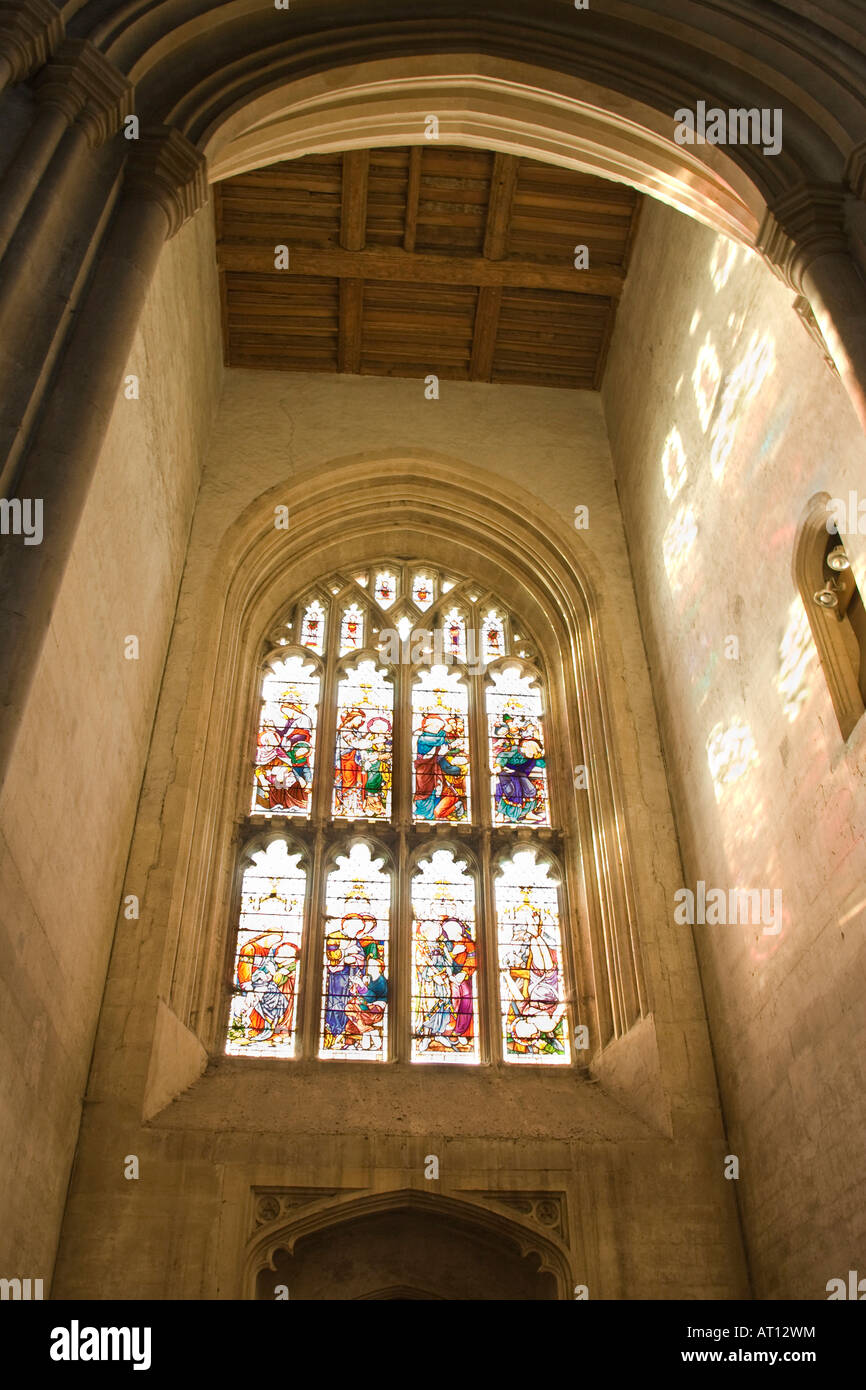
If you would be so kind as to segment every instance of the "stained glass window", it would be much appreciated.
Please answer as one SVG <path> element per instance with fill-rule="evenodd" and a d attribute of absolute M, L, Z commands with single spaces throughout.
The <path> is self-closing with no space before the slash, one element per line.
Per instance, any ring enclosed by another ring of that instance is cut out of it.
<path fill-rule="evenodd" d="M 374 588 L 374 595 L 379 605 L 384 609 L 390 608 L 397 596 L 397 580 L 394 574 L 387 570 L 377 573 Z"/>
<path fill-rule="evenodd" d="M 284 841 L 275 841 L 264 851 L 257 852 L 243 877 L 241 914 L 234 962 L 234 981 L 226 1049 L 228 1054 L 290 1057 L 294 1054 L 299 963 L 303 925 L 306 873 L 299 867 L 300 853 L 290 853 Z"/>
<path fill-rule="evenodd" d="M 412 592 L 413 603 L 423 612 L 430 608 L 434 600 L 434 590 L 432 578 L 426 574 L 417 574 L 413 577 Z"/>
<path fill-rule="evenodd" d="M 319 600 L 313 599 L 305 610 L 302 620 L 300 644 L 309 648 L 321 656 L 324 652 L 325 626 L 325 611 Z"/>
<path fill-rule="evenodd" d="M 263 702 L 257 742 L 252 807 L 252 812 L 304 816 L 308 815 L 313 776 L 319 683 L 315 669 L 299 656 L 291 656 L 284 661 L 276 663 L 265 677 L 262 689 Z"/>
<path fill-rule="evenodd" d="M 485 661 L 493 661 L 505 655 L 505 632 L 503 618 L 494 610 L 490 610 L 486 615 L 482 624 L 482 650 Z"/>
<path fill-rule="evenodd" d="M 253 842 L 245 869 L 231 989 L 227 989 L 227 1052 L 239 1056 L 340 1058 L 478 1063 L 571 1061 L 561 938 L 568 922 L 567 901 L 545 854 L 559 839 L 534 832 L 552 825 L 546 733 L 558 730 L 546 713 L 543 675 L 533 662 L 539 648 L 534 635 L 482 585 L 419 559 L 383 559 L 365 569 L 322 576 L 297 609 L 298 645 L 270 659 L 263 678 L 251 802 L 239 830 L 242 842 L 262 835 L 262 817 L 291 817 L 290 843 L 278 838 L 266 849 Z M 298 979 L 305 918 L 316 932 L 312 966 Z M 300 1003 L 310 1030 L 296 1031 Z M 489 986 L 477 961 L 489 962 Z"/>
<path fill-rule="evenodd" d="M 385 678 L 385 673 L 370 660 L 365 660 L 339 682 L 337 693 L 336 745 L 333 800 L 333 815 L 341 817 L 385 820 L 390 816 L 392 769 L 393 687 Z"/>
<path fill-rule="evenodd" d="M 386 1055 L 388 1010 L 388 957 L 390 902 L 390 876 L 365 844 L 355 844 L 349 853 L 338 858 L 337 865 L 328 876 L 326 899 L 325 948 L 322 1000 L 321 1055 L 380 1060 Z"/>
<path fill-rule="evenodd" d="M 541 695 L 531 676 L 524 676 L 516 666 L 493 672 L 494 683 L 487 691 L 487 706 L 494 821 L 498 825 L 516 824 L 549 825 L 546 771 Z"/>
<path fill-rule="evenodd" d="M 467 819 L 469 809 L 470 755 L 468 725 L 468 691 L 457 673 L 441 665 L 420 671 L 412 690 L 413 766 L 413 816 L 416 821 L 458 821 Z"/>
<path fill-rule="evenodd" d="M 359 604 L 354 603 L 345 609 L 342 616 L 340 636 L 340 655 L 344 655 L 352 651 L 358 650 L 364 646 L 365 626 L 365 615 Z"/>
<path fill-rule="evenodd" d="M 450 850 L 438 850 L 420 864 L 412 885 L 413 931 L 412 948 L 412 1060 L 462 1062 L 478 1060 L 478 1032 L 476 1018 L 476 974 L 475 885 L 471 875 Z"/>
<path fill-rule="evenodd" d="M 455 606 L 445 616 L 443 622 L 443 633 L 444 651 L 449 657 L 461 661 L 466 661 L 466 626 L 465 619 Z"/>
<path fill-rule="evenodd" d="M 548 864 L 536 860 L 535 850 L 517 850 L 511 859 L 503 864 L 495 884 L 502 1030 L 505 1060 L 513 1062 L 569 1062 L 570 1053 L 564 989 L 557 886 L 549 877 Z"/>

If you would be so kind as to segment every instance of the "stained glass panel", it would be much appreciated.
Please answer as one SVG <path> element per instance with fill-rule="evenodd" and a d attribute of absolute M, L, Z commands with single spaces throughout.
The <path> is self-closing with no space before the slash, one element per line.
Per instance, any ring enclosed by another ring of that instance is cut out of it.
<path fill-rule="evenodd" d="M 518 1062 L 568 1063 L 570 1054 L 562 964 L 562 957 L 557 888 L 549 879 L 548 864 L 537 862 L 534 850 L 520 850 L 503 866 L 495 885 L 502 1027 L 505 1061 Z"/>
<path fill-rule="evenodd" d="M 469 813 L 470 756 L 468 724 L 468 692 L 456 672 L 438 665 L 421 672 L 412 690 L 413 746 L 414 754 L 413 777 L 413 817 L 415 821 L 465 821 Z"/>
<path fill-rule="evenodd" d="M 300 854 L 290 854 L 284 841 L 275 841 L 264 851 L 257 852 L 243 877 L 241 910 L 234 966 L 234 982 L 226 1047 L 228 1055 L 294 1056 L 299 963 L 303 925 L 306 874 L 299 866 Z"/>
<path fill-rule="evenodd" d="M 325 626 L 325 612 L 321 603 L 314 599 L 306 608 L 302 619 L 300 644 L 309 648 L 321 656 L 324 652 Z"/>
<path fill-rule="evenodd" d="M 445 1062 L 473 1062 L 478 1060 L 476 975 L 475 888 L 473 877 L 450 850 L 439 850 L 421 864 L 412 884 L 413 925 L 412 958 L 412 1059 Z"/>
<path fill-rule="evenodd" d="M 431 606 L 434 600 L 433 578 L 426 574 L 416 574 L 413 579 L 412 596 L 415 605 L 423 612 Z"/>
<path fill-rule="evenodd" d="M 494 672 L 494 685 L 487 691 L 487 707 L 494 818 L 496 825 L 519 823 L 534 825 L 548 825 L 549 821 L 541 695 L 530 677 L 521 675 L 515 667 Z"/>
<path fill-rule="evenodd" d="M 356 671 L 347 673 L 338 685 L 338 696 L 333 814 L 340 817 L 374 819 L 387 819 L 390 814 L 392 767 L 393 687 L 386 681 L 384 671 L 378 670 L 372 660 L 360 662 Z"/>
<path fill-rule="evenodd" d="M 466 624 L 464 618 L 457 608 L 452 608 L 445 616 L 443 620 L 443 638 L 444 652 L 452 658 L 461 661 L 466 661 Z"/>
<path fill-rule="evenodd" d="M 494 610 L 490 610 L 486 615 L 482 624 L 482 653 L 485 661 L 493 661 L 506 654 L 505 643 L 505 631 L 503 618 Z"/>
<path fill-rule="evenodd" d="M 381 571 L 376 576 L 374 590 L 374 596 L 381 607 L 387 610 L 393 603 L 397 595 L 397 583 L 396 576 L 389 571 Z"/>
<path fill-rule="evenodd" d="M 365 622 L 364 612 L 359 604 L 354 603 L 345 609 L 342 616 L 340 638 L 340 655 L 344 655 L 352 651 L 361 649 L 364 644 Z"/>
<path fill-rule="evenodd" d="M 347 856 L 340 856 L 327 881 L 321 1042 L 320 1055 L 327 1057 L 340 1056 L 376 1060 L 386 1056 L 388 1007 L 388 947 L 390 904 L 390 877 L 365 844 L 355 844 Z"/>
<path fill-rule="evenodd" d="M 264 679 L 262 690 L 263 702 L 257 742 L 252 811 L 286 815 L 308 815 L 313 778 L 319 678 L 314 669 L 299 656 L 293 656 L 274 665 Z"/>

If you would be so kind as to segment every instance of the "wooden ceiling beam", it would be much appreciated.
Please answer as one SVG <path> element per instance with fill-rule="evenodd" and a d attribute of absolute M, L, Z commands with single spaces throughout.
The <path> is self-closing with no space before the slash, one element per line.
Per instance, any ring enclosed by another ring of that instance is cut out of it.
<path fill-rule="evenodd" d="M 338 370 L 342 373 L 358 373 L 360 369 L 361 355 L 364 286 L 362 280 L 345 278 L 340 281 L 339 304 Z"/>
<path fill-rule="evenodd" d="M 370 153 L 369 149 L 348 151 L 343 154 L 340 238 L 341 246 L 347 251 L 359 251 L 365 246 Z"/>
<path fill-rule="evenodd" d="M 476 257 L 412 253 L 400 249 L 380 247 L 357 251 L 303 247 L 290 247 L 288 270 L 274 271 L 274 247 L 222 242 L 217 247 L 218 266 L 221 270 L 291 278 L 306 276 L 391 281 L 432 287 L 442 285 L 500 286 L 505 288 L 545 289 L 612 298 L 620 297 L 625 277 L 621 269 L 612 265 L 596 270 L 577 270 L 572 267 L 510 260 L 497 261 Z"/>
<path fill-rule="evenodd" d="M 490 381 L 492 372 L 502 297 L 502 286 L 483 286 L 479 288 L 475 317 L 470 368 L 470 380 L 481 381 Z"/>
<path fill-rule="evenodd" d="M 409 156 L 404 235 L 403 245 L 405 251 L 412 252 L 415 248 L 418 215 L 420 198 L 422 146 L 411 146 L 409 152 Z"/>
<path fill-rule="evenodd" d="M 514 192 L 516 187 L 519 161 L 518 157 L 496 152 L 492 171 L 483 253 L 485 258 L 499 260 L 505 256 Z"/>

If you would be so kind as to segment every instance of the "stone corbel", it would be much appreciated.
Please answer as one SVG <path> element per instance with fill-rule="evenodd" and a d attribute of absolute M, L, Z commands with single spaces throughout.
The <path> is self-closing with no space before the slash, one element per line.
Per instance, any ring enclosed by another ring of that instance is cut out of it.
<path fill-rule="evenodd" d="M 805 294 L 803 278 L 810 265 L 819 257 L 829 254 L 848 254 L 849 248 L 844 222 L 844 207 L 846 192 L 841 184 L 804 184 L 785 194 L 769 207 L 758 235 L 756 248 L 774 271 L 799 295 Z"/>
<path fill-rule="evenodd" d="M 798 312 L 811 331 L 813 322 L 866 431 L 866 284 L 851 249 L 846 223 L 846 204 L 852 193 L 841 183 L 805 183 L 783 194 L 768 209 L 758 237 L 756 248 L 775 272 L 798 296 Z M 863 186 L 863 163 L 861 158 L 849 162 L 852 192 Z"/>
<path fill-rule="evenodd" d="M 0 0 L 0 88 L 19 83 L 44 64 L 53 50 L 60 42 L 65 31 L 63 19 L 55 5 L 46 0 Z"/>
<path fill-rule="evenodd" d="M 130 153 L 126 171 L 125 186 L 126 196 L 158 203 L 169 220 L 167 238 L 171 238 L 207 201 L 208 191 L 206 158 L 177 128 L 163 126 L 143 131 Z"/>
<path fill-rule="evenodd" d="M 51 62 L 38 74 L 35 84 L 36 96 L 41 106 L 60 110 L 69 125 L 76 120 L 82 127 L 91 148 L 96 148 L 115 134 L 125 116 L 132 112 L 133 86 L 114 64 L 89 41 L 67 40 L 60 47 Z"/>

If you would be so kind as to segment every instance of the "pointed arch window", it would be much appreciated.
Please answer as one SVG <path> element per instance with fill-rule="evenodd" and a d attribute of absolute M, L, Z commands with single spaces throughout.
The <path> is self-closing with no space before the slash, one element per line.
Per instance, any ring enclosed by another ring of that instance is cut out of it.
<path fill-rule="evenodd" d="M 264 659 L 250 798 L 241 817 L 242 858 L 229 966 L 226 1051 L 231 1055 L 424 1064 L 567 1064 L 574 1059 L 573 964 L 566 876 L 562 873 L 565 788 L 552 771 L 544 676 L 531 635 L 500 600 L 477 583 L 424 562 L 385 559 L 362 571 L 326 576 L 292 606 Z"/>

